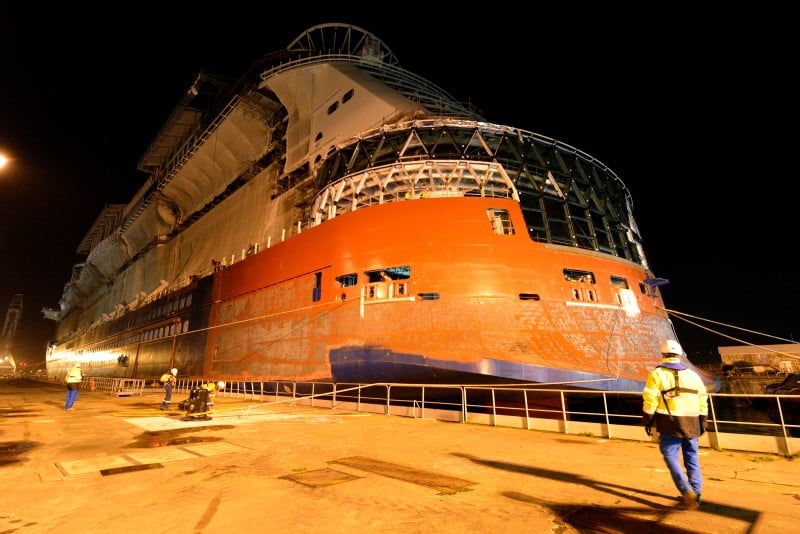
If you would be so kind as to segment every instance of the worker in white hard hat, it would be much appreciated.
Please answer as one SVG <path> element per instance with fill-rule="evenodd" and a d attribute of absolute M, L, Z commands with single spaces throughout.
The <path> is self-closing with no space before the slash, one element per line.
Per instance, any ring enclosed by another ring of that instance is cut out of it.
<path fill-rule="evenodd" d="M 172 368 L 169 373 L 165 373 L 161 378 L 161 381 L 165 390 L 165 396 L 160 407 L 161 410 L 169 410 L 169 407 L 172 395 L 173 389 L 175 387 L 177 380 L 178 368 Z"/>
<path fill-rule="evenodd" d="M 708 412 L 708 394 L 702 378 L 693 370 L 688 367 L 683 359 L 683 349 L 677 341 L 669 339 L 664 341 L 660 348 L 662 355 L 661 363 L 649 373 L 643 392 L 643 424 L 649 436 L 654 425 L 658 433 L 659 448 L 686 509 L 696 510 L 701 503 L 702 479 L 698 456 L 698 439 L 705 431 Z"/>
<path fill-rule="evenodd" d="M 211 381 L 201 386 L 204 389 L 208 390 L 208 395 L 207 408 L 209 411 L 213 408 L 217 391 L 221 391 L 226 386 L 225 382 L 220 380 L 221 381 L 215 382 Z"/>
<path fill-rule="evenodd" d="M 200 385 L 192 390 L 190 398 L 179 405 L 186 410 L 186 418 L 192 420 L 208 420 L 212 418 L 209 415 L 213 408 L 217 391 L 223 390 L 226 385 L 224 381 L 213 382 L 213 380 Z"/>

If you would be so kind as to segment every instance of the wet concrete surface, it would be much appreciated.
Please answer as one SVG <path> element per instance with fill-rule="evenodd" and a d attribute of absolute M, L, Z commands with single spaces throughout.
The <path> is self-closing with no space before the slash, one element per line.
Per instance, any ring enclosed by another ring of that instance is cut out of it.
<path fill-rule="evenodd" d="M 257 531 L 333 533 L 356 532 L 517 532 L 758 533 L 795 531 L 800 523 L 800 459 L 757 453 L 702 449 L 701 460 L 705 483 L 700 510 L 683 511 L 655 443 L 640 442 L 371 414 L 218 397 L 210 420 L 184 420 L 182 412 L 157 410 L 164 393 L 159 388 L 134 397 L 114 397 L 105 392 L 81 390 L 74 410 L 64 411 L 65 388 L 54 384 L 0 380 L 0 476 L 4 490 L 0 506 L 0 533 L 77 532 L 210 532 L 247 528 Z"/>

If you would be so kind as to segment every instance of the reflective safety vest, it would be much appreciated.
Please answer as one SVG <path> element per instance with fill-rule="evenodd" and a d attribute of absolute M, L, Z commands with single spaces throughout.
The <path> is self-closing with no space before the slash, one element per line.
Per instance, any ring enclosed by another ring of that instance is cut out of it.
<path fill-rule="evenodd" d="M 690 369 L 677 370 L 658 366 L 649 373 L 643 393 L 643 408 L 645 413 L 651 414 L 656 413 L 670 415 L 674 417 L 689 417 L 708 416 L 708 394 L 704 383 L 699 375 Z"/>
<path fill-rule="evenodd" d="M 209 382 L 202 385 L 201 384 L 201 388 L 207 390 L 208 392 L 209 401 L 213 404 L 216 393 L 217 386 L 215 382 Z"/>
<path fill-rule="evenodd" d="M 65 378 L 66 383 L 71 383 L 73 384 L 82 382 L 82 373 L 80 367 L 72 367 L 67 374 Z"/>

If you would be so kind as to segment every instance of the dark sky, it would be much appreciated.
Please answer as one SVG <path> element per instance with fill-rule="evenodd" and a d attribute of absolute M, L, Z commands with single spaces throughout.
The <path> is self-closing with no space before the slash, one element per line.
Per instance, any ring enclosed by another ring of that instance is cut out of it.
<path fill-rule="evenodd" d="M 0 16 L 0 149 L 15 159 L 0 177 L 0 311 L 2 319 L 14 293 L 24 294 L 24 314 L 15 341 L 18 360 L 41 360 L 55 324 L 42 318 L 42 307 L 56 307 L 73 265 L 83 259 L 74 252 L 105 204 L 127 203 L 146 178 L 135 169 L 141 155 L 200 69 L 238 77 L 263 54 L 283 48 L 306 28 L 326 22 L 352 23 L 379 36 L 396 54 L 402 66 L 476 106 L 487 119 L 552 137 L 585 151 L 612 168 L 629 187 L 649 262 L 656 276 L 671 280 L 662 290 L 667 308 L 692 317 L 701 327 L 673 318 L 686 351 L 694 355 L 737 343 L 705 328 L 759 344 L 783 342 L 754 332 L 791 340 L 800 337 L 800 284 L 795 273 L 798 186 L 795 77 L 796 55 L 789 13 L 702 12 L 671 6 L 669 12 L 605 11 L 560 2 L 559 7 L 534 6 L 514 11 L 511 4 L 484 5 L 483 10 L 415 5 L 347 3 L 347 10 L 303 8 L 294 16 L 236 1 L 208 8 L 197 4 L 185 12 L 146 2 L 114 4 L 114 11 L 47 2 Z"/>

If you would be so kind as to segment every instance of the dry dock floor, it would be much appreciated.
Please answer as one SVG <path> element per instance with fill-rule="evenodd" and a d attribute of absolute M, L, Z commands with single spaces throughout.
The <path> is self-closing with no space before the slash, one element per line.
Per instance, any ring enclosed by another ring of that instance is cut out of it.
<path fill-rule="evenodd" d="M 80 391 L 74 410 L 64 411 L 65 388 L 55 384 L 0 379 L 0 533 L 78 532 L 83 533 L 132 532 L 173 533 L 236 532 L 247 526 L 250 532 L 377 533 L 543 532 L 564 533 L 753 533 L 796 532 L 800 521 L 800 458 L 703 448 L 701 459 L 705 484 L 701 509 L 684 511 L 655 444 L 467 424 L 220 398 L 209 421 L 185 421 L 181 411 L 159 412 L 162 390 L 146 390 L 142 396 L 118 397 L 99 391 Z M 173 407 L 187 395 L 175 393 Z"/>

